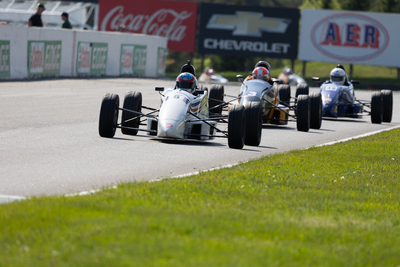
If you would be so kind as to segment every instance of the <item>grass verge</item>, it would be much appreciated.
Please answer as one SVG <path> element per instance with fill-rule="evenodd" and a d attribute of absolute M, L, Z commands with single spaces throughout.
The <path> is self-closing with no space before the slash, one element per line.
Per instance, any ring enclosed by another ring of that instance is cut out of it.
<path fill-rule="evenodd" d="M 0 206 L 0 266 L 209 266 L 400 266 L 400 128 L 372 136 L 326 147 L 313 148 L 269 156 L 227 169 L 207 172 L 181 179 L 168 179 L 156 182 L 122 184 L 116 189 L 105 190 L 92 195 L 69 197 L 40 197 Z"/>

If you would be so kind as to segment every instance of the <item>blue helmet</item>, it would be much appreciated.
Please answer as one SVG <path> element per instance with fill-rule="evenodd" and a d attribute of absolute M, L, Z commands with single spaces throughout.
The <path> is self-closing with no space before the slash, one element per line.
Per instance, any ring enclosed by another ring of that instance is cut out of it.
<path fill-rule="evenodd" d="M 174 88 L 184 90 L 191 93 L 194 92 L 194 91 L 197 86 L 197 81 L 196 77 L 193 74 L 186 72 L 179 74 L 176 80 L 176 87 Z"/>

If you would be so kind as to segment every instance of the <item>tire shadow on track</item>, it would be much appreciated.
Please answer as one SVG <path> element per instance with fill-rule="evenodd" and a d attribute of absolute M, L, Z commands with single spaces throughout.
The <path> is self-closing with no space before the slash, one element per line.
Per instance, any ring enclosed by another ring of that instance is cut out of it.
<path fill-rule="evenodd" d="M 371 123 L 368 121 L 363 120 L 360 118 L 361 119 L 344 118 L 335 118 L 323 117 L 322 119 L 327 121 L 340 122 L 347 122 L 351 123 L 349 122 L 360 123 Z"/>

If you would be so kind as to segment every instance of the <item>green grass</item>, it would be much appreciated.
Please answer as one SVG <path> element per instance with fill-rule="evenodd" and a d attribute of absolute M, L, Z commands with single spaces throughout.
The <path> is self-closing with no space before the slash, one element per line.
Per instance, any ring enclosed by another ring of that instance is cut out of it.
<path fill-rule="evenodd" d="M 168 179 L 157 182 L 122 184 L 116 189 L 106 189 L 92 195 L 69 197 L 41 197 L 0 206 L 0 266 L 213 266 L 400 266 L 400 128 L 369 137 L 329 146 L 272 155 L 227 169 L 207 172 L 181 179 Z"/>

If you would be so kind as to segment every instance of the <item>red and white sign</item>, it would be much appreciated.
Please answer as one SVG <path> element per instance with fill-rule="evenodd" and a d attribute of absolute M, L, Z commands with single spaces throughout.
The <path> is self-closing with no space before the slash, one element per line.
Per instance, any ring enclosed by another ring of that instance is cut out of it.
<path fill-rule="evenodd" d="M 394 14 L 363 12 L 316 10 L 303 9 L 299 50 L 299 59 L 306 61 L 323 61 L 327 62 L 389 66 L 400 66 L 400 58 L 397 52 L 400 42 L 398 30 L 392 21 L 400 21 L 400 15 Z"/>
<path fill-rule="evenodd" d="M 126 32 L 130 32 L 151 35 L 155 35 L 168 38 L 168 49 L 175 51 L 190 52 L 195 52 L 195 40 L 197 17 L 197 10 L 198 6 L 197 2 L 170 1 L 160 0 L 149 1 L 137 0 L 123 1 L 125 0 L 112 0 L 114 1 L 99 0 L 99 29 L 102 31 L 116 31 L 120 23 L 126 26 Z"/>

